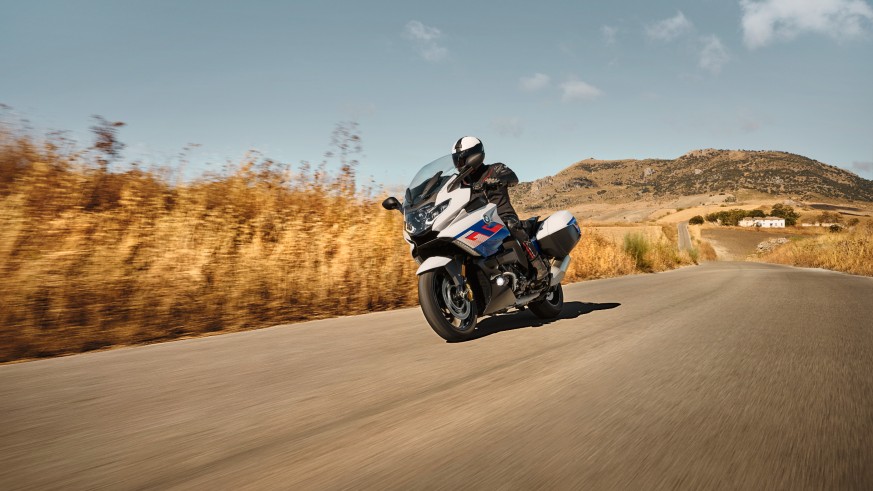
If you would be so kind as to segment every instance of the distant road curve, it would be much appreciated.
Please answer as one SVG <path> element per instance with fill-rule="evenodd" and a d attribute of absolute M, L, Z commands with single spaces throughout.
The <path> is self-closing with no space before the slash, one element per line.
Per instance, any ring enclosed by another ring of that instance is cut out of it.
<path fill-rule="evenodd" d="M 832 272 L 753 263 L 715 262 L 658 274 L 632 276 L 567 285 L 564 318 L 543 325 L 527 312 L 482 321 L 483 336 L 467 343 L 447 344 L 430 331 L 416 308 L 24 363 L 0 367 L 0 489 L 416 489 L 420 488 L 703 489 L 873 489 L 873 279 Z"/>
<path fill-rule="evenodd" d="M 690 250 L 692 246 L 691 240 L 688 228 L 688 221 L 680 222 L 677 224 L 678 229 L 678 242 L 679 250 Z"/>

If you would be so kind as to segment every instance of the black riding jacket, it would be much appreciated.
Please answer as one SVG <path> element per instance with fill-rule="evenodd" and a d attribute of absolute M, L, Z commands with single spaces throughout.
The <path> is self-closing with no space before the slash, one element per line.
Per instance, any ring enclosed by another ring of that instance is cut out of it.
<path fill-rule="evenodd" d="M 496 189 L 484 189 L 483 192 L 487 200 L 497 206 L 497 214 L 506 222 L 507 217 L 511 216 L 518 220 L 518 216 L 510 201 L 508 188 L 516 185 L 519 181 L 517 176 L 509 167 L 502 163 L 496 163 L 489 165 L 482 165 L 465 180 L 470 185 L 479 182 L 483 182 L 488 179 L 496 179 L 501 183 Z"/>

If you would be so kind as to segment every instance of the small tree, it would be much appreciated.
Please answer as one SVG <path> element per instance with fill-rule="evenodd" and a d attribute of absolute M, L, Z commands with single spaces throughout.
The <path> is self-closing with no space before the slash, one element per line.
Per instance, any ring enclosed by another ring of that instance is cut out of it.
<path fill-rule="evenodd" d="M 825 211 L 815 217 L 816 221 L 820 223 L 832 223 L 839 224 L 843 223 L 843 219 L 841 215 L 836 212 L 831 212 Z"/>
<path fill-rule="evenodd" d="M 746 215 L 749 217 L 759 218 L 763 218 L 766 216 L 763 210 L 757 209 L 756 210 L 752 210 Z"/>
<path fill-rule="evenodd" d="M 700 225 L 704 223 L 704 217 L 700 215 L 696 215 L 689 220 L 689 224 L 696 225 Z"/>
<path fill-rule="evenodd" d="M 800 215 L 790 206 L 779 203 L 772 206 L 771 215 L 777 217 L 784 218 L 785 220 L 786 226 L 795 226 Z"/>

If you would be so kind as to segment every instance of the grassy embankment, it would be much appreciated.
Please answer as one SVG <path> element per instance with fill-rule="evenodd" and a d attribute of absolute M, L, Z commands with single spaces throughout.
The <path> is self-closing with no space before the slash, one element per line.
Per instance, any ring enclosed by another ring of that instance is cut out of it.
<path fill-rule="evenodd" d="M 144 170 L 128 165 L 125 170 L 110 171 L 101 145 L 79 151 L 69 142 L 50 138 L 42 142 L 0 128 L 0 332 L 0 362 L 93 350 L 110 346 L 146 343 L 181 337 L 262 327 L 282 323 L 415 305 L 415 265 L 401 236 L 401 214 L 383 210 L 375 199 L 356 187 L 353 168 L 346 165 L 339 171 L 294 169 L 254 155 L 220 174 L 183 184 L 167 170 Z M 623 248 L 595 234 L 586 234 L 576 250 L 567 282 L 659 270 L 690 262 L 664 244 L 635 243 Z"/>
<path fill-rule="evenodd" d="M 696 261 L 714 261 L 719 259 L 716 251 L 713 245 L 708 241 L 703 238 L 701 228 L 702 230 L 702 225 L 694 225 L 688 224 L 688 229 L 694 251 L 691 252 Z"/>
<path fill-rule="evenodd" d="M 596 274 L 601 270 L 613 268 L 616 274 L 609 275 L 614 276 L 636 272 L 655 272 L 669 270 L 677 267 L 716 259 L 715 252 L 707 242 L 700 240 L 699 233 L 695 236 L 692 229 L 692 249 L 686 252 L 678 251 L 678 231 L 675 225 L 647 225 L 643 224 L 629 225 L 625 223 L 610 225 L 600 223 L 589 227 L 583 227 L 588 234 L 597 237 L 591 239 L 591 246 L 587 247 L 588 251 L 579 255 L 591 255 L 595 257 L 599 251 L 613 250 L 619 252 L 621 257 L 632 259 L 629 263 L 623 263 L 627 259 L 606 261 L 599 267 L 591 268 L 590 274 Z M 583 240 L 574 253 L 586 245 Z M 630 270 L 624 264 L 631 264 Z"/>
<path fill-rule="evenodd" d="M 856 226 L 851 230 L 821 235 L 814 237 L 793 239 L 788 243 L 779 247 L 767 254 L 762 255 L 759 259 L 763 261 L 791 265 L 823 268 L 861 275 L 873 276 L 873 220 Z"/>

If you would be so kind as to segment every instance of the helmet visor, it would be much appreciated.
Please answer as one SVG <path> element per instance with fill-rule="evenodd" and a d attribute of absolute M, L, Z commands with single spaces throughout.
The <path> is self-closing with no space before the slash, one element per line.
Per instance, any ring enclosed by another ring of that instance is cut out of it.
<path fill-rule="evenodd" d="M 460 151 L 452 154 L 453 163 L 458 170 L 462 170 L 464 166 L 466 166 L 468 158 L 475 155 L 484 153 L 484 147 L 482 143 L 480 143 L 465 150 Z"/>

